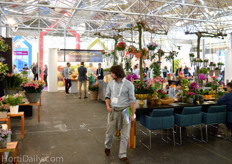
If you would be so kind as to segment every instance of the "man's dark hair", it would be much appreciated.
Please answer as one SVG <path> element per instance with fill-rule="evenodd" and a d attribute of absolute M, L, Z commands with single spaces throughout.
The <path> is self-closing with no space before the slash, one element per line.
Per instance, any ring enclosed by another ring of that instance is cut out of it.
<path fill-rule="evenodd" d="M 69 62 L 67 62 L 67 65 L 71 63 Z"/>
<path fill-rule="evenodd" d="M 122 67 L 123 66 L 118 65 L 114 65 L 116 66 L 112 66 L 110 70 L 110 72 L 111 72 L 117 76 L 117 78 L 124 78 L 125 77 L 125 73 Z"/>
<path fill-rule="evenodd" d="M 227 87 L 230 87 L 232 90 L 232 82 L 228 82 L 230 83 L 227 83 Z"/>
<path fill-rule="evenodd" d="M 82 63 L 80 64 L 84 66 L 84 62 L 80 62 Z"/>

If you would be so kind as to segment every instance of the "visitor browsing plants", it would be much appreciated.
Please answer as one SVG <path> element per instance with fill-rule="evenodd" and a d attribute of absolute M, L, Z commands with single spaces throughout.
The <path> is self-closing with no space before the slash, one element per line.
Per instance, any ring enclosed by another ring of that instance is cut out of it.
<path fill-rule="evenodd" d="M 98 91 L 99 87 L 98 88 L 98 84 L 94 84 L 96 85 L 92 85 L 88 87 L 89 91 Z"/>
<path fill-rule="evenodd" d="M 41 93 L 44 87 L 44 85 L 42 81 L 28 81 L 30 82 L 24 81 L 21 85 L 23 89 L 23 91 L 24 89 L 26 93 Z"/>

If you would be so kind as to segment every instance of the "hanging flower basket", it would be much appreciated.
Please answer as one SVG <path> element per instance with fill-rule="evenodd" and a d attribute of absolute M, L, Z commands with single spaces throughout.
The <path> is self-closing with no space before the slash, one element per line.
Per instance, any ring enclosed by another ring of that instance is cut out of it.
<path fill-rule="evenodd" d="M 156 42 L 152 42 L 148 44 L 147 47 L 150 52 L 150 50 L 153 51 L 157 48 L 155 47 L 158 47 L 158 44 L 154 43 Z"/>
<path fill-rule="evenodd" d="M 204 67 L 208 67 L 208 62 L 205 62 L 204 60 L 203 65 Z"/>
<path fill-rule="evenodd" d="M 124 42 L 119 42 L 115 48 L 116 50 L 120 51 L 124 51 L 126 48 L 126 43 Z"/>
<path fill-rule="evenodd" d="M 195 65 L 201 67 L 201 63 L 203 62 L 194 62 L 197 64 Z"/>
<path fill-rule="evenodd" d="M 218 65 L 218 68 L 221 69 L 222 69 L 222 65 Z"/>
<path fill-rule="evenodd" d="M 152 60 L 154 54 L 154 50 L 149 50 L 149 59 Z"/>

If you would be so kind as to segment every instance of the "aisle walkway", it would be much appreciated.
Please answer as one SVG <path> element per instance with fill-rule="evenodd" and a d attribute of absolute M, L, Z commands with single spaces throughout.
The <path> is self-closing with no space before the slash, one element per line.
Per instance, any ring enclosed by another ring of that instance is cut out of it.
<path fill-rule="evenodd" d="M 34 109 L 33 117 L 25 117 L 25 138 L 21 140 L 21 132 L 20 119 L 12 119 L 12 129 L 13 131 L 12 140 L 19 140 L 19 155 L 24 157 L 29 161 L 29 158 L 41 158 L 45 161 L 51 157 L 63 157 L 63 164 L 119 164 L 118 155 L 119 140 L 115 139 L 110 157 L 106 157 L 104 153 L 104 143 L 106 124 L 106 120 L 107 114 L 104 102 L 102 102 L 79 99 L 77 95 L 71 95 L 65 96 L 64 92 L 53 93 L 43 92 L 41 111 L 41 122 L 37 123 L 37 111 Z M 160 136 L 152 138 L 153 143 L 151 152 L 139 144 L 138 144 L 136 149 L 128 149 L 128 156 L 132 164 L 194 164 L 198 163 L 205 164 L 216 164 L 220 163 L 227 164 L 232 164 L 232 142 L 219 139 L 214 137 L 210 137 L 210 142 L 206 144 L 197 142 L 185 137 L 182 146 L 173 147 L 172 145 L 162 142 Z M 58 161 L 53 163 L 59 164 Z M 137 136 L 137 144 L 139 140 Z M 27 163 L 33 163 L 31 162 L 24 162 Z M 47 162 L 41 162 L 42 164 Z M 39 163 L 38 161 L 34 163 Z"/>

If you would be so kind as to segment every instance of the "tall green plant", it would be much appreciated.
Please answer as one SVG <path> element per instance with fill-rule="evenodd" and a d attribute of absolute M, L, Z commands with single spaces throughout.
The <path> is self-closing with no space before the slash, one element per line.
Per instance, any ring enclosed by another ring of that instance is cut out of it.
<path fill-rule="evenodd" d="M 157 62 L 153 62 L 150 67 L 152 70 L 153 68 L 153 77 L 155 80 L 156 77 L 161 75 L 161 69 Z"/>
<path fill-rule="evenodd" d="M 19 87 L 22 83 L 23 82 L 23 78 L 20 77 L 20 74 L 8 74 L 10 73 L 4 75 L 4 80 L 5 88 L 8 89 L 15 89 L 19 88 Z"/>

